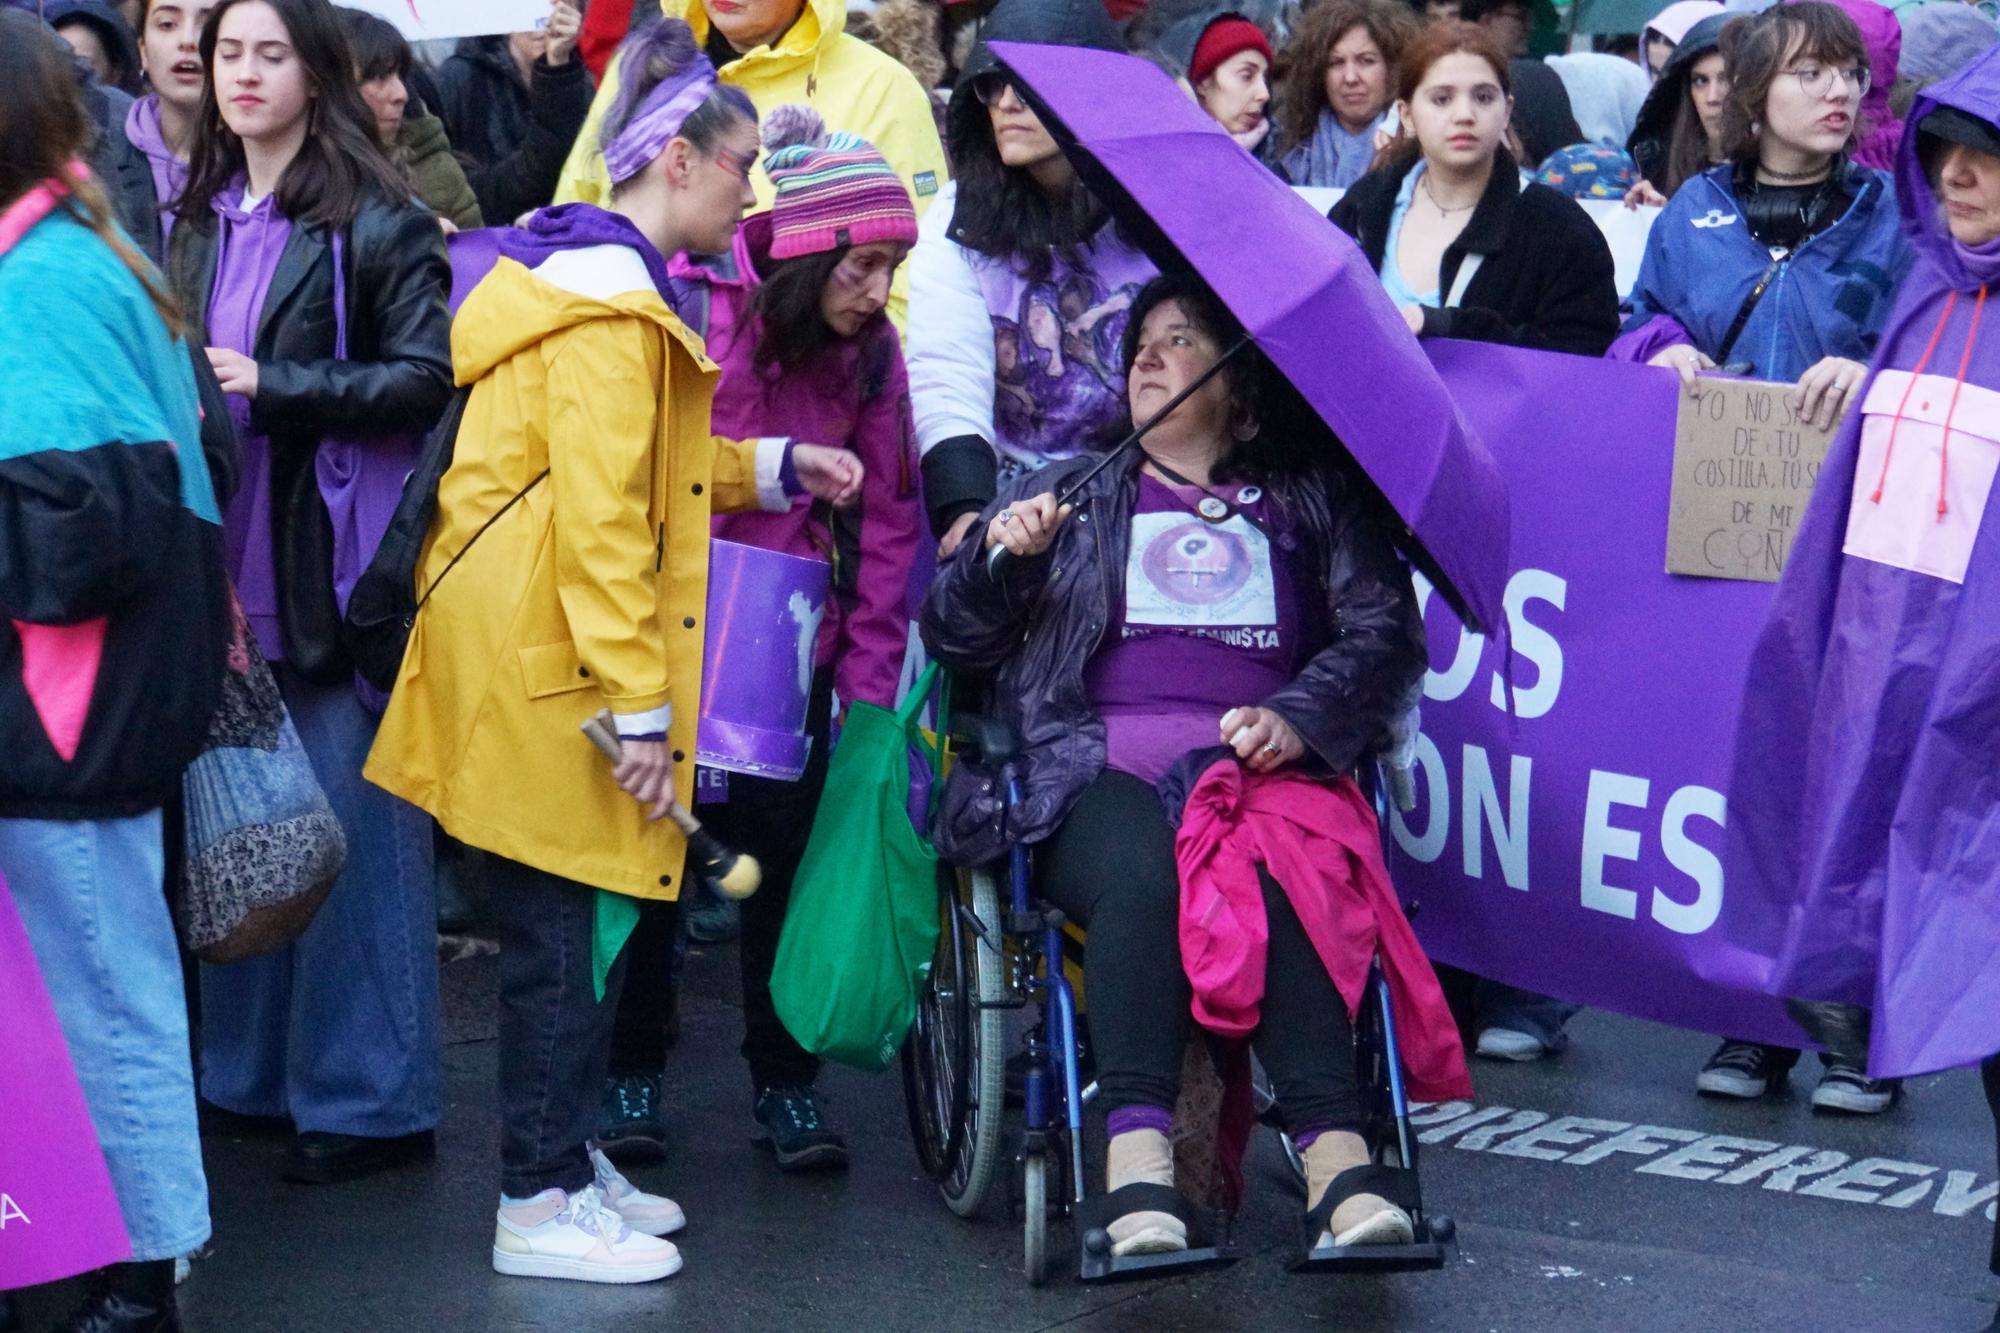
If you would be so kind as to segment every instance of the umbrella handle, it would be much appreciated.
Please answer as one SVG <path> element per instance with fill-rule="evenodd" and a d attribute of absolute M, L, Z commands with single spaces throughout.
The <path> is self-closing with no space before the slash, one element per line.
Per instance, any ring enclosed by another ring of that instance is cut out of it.
<path fill-rule="evenodd" d="M 1137 427 L 1084 473 L 1063 490 L 1057 498 L 1057 510 L 1073 502 L 1076 496 L 1100 473 L 1201 388 L 1254 341 L 1247 331 L 1213 363 L 1146 421 Z M 1004 546 L 996 544 L 985 555 L 985 569 L 990 580 L 998 582 L 1005 565 L 1012 555 Z"/>

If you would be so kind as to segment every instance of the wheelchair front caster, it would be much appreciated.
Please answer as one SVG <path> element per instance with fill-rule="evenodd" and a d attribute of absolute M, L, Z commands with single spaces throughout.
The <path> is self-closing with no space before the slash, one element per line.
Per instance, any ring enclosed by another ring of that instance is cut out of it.
<path fill-rule="evenodd" d="M 1437 1215 L 1429 1219 L 1429 1226 L 1432 1239 L 1441 1244 L 1451 1244 L 1455 1241 L 1456 1225 L 1454 1219 L 1447 1215 Z"/>
<path fill-rule="evenodd" d="M 1024 1272 L 1030 1284 L 1039 1287 L 1047 1282 L 1051 1271 L 1049 1241 L 1050 1155 L 1045 1151 L 1029 1151 L 1023 1161 L 1024 1237 Z"/>
<path fill-rule="evenodd" d="M 1084 1248 L 1089 1255 L 1098 1258 L 1104 1258 L 1111 1253 L 1112 1243 L 1107 1231 L 1102 1228 L 1091 1228 L 1084 1237 Z"/>

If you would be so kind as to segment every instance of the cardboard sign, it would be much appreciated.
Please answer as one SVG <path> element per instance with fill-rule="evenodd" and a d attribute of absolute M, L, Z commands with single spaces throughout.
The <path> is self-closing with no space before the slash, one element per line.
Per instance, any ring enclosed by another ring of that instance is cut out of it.
<path fill-rule="evenodd" d="M 1776 583 L 1834 433 L 1801 418 L 1787 396 L 1794 386 L 1776 383 L 1703 378 L 1697 381 L 1698 396 L 1681 395 L 1675 443 L 1666 562 L 1668 573 Z"/>
<path fill-rule="evenodd" d="M 542 29 L 547 23 L 551 7 L 550 0 L 343 0 L 347 4 L 389 20 L 411 41 L 490 35 Z"/>

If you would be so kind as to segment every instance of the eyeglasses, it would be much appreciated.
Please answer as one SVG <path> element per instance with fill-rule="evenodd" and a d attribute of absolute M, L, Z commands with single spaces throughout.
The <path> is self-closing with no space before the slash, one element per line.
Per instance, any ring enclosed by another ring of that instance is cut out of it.
<path fill-rule="evenodd" d="M 1872 84 L 1871 72 L 1868 66 L 1861 65 L 1844 69 L 1817 65 L 1804 65 L 1785 71 L 1796 78 L 1802 91 L 1810 98 L 1820 98 L 1828 93 L 1836 76 L 1853 89 L 1856 96 L 1866 96 Z"/>
<path fill-rule="evenodd" d="M 733 175 L 746 182 L 750 180 L 752 172 L 758 159 L 758 154 L 756 150 L 740 154 L 726 148 L 718 148 L 715 153 L 715 161 Z"/>
<path fill-rule="evenodd" d="M 984 106 L 991 107 L 1000 101 L 1005 93 L 1014 87 L 1011 77 L 998 71 L 989 71 L 976 76 L 973 80 L 971 86 L 973 93 Z"/>

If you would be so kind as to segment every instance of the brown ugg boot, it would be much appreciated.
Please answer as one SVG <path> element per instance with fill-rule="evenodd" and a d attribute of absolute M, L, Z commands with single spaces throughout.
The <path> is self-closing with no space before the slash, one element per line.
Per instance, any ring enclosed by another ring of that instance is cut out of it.
<path fill-rule="evenodd" d="M 1173 1187 L 1174 1178 L 1171 1146 L 1166 1134 L 1154 1129 L 1134 1129 L 1109 1138 L 1107 1150 L 1107 1193 L 1132 1184 L 1146 1183 Z M 1171 1214 L 1148 1209 L 1123 1214 L 1107 1226 L 1115 1256 L 1172 1252 L 1187 1249 L 1187 1234 L 1184 1222 Z"/>
<path fill-rule="evenodd" d="M 1364 1193 L 1345 1198 L 1334 1210 L 1325 1233 L 1315 1243 L 1320 1246 L 1407 1244 L 1415 1238 L 1413 1222 L 1404 1210 L 1378 1195 Z M 1369 1159 L 1365 1143 L 1359 1134 L 1349 1131 L 1330 1131 L 1320 1134 L 1302 1154 L 1306 1165 L 1308 1212 L 1319 1205 L 1335 1177 L 1349 1168 L 1368 1164 Z"/>

